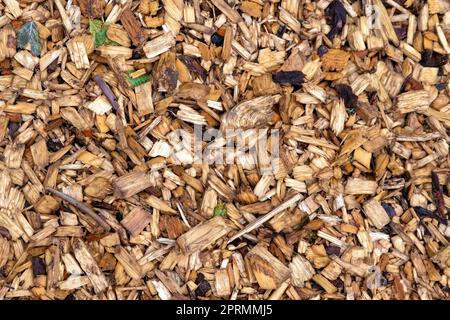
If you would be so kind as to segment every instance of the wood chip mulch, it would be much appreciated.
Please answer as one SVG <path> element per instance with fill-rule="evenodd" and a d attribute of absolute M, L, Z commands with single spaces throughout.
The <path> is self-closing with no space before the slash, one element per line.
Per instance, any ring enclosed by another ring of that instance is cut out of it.
<path fill-rule="evenodd" d="M 0 5 L 0 299 L 82 300 L 215 299 L 248 300 L 279 299 L 420 300 L 450 298 L 450 160 L 449 156 L 450 102 L 450 2 L 446 0 L 107 0 L 1 0 Z M 226 147 L 231 140 L 265 152 L 232 152 Z M 200 140 L 200 160 L 191 142 Z M 218 162 L 220 154 L 235 160 Z"/>

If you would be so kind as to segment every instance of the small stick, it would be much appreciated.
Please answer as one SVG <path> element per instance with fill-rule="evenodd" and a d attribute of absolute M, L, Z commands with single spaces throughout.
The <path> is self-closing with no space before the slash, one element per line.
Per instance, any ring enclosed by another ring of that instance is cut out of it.
<path fill-rule="evenodd" d="M 94 80 L 98 85 L 109 101 L 113 107 L 116 111 L 119 111 L 120 107 L 119 107 L 118 103 L 114 94 L 108 85 L 104 80 L 104 79 L 97 75 L 93 77 Z"/>
<path fill-rule="evenodd" d="M 54 189 L 50 188 L 46 188 L 46 190 L 65 201 L 71 204 L 77 208 L 81 211 L 87 214 L 91 217 L 104 229 L 108 232 L 110 230 L 110 226 L 96 213 L 89 207 L 83 203 L 68 195 Z"/>
<path fill-rule="evenodd" d="M 227 242 L 228 244 L 247 233 L 249 233 L 263 224 L 282 211 L 286 209 L 300 200 L 304 198 L 302 194 L 301 195 L 300 193 L 287 200 L 276 208 L 271 211 L 265 215 L 259 218 L 253 222 L 249 224 L 243 229 L 236 234 Z"/>

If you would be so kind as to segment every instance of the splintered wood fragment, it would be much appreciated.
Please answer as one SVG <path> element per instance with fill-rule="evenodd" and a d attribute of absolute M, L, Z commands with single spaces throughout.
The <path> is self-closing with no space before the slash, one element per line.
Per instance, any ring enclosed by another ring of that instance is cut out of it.
<path fill-rule="evenodd" d="M 218 297 L 219 296 L 225 297 L 230 295 L 231 294 L 230 281 L 228 273 L 226 269 L 220 269 L 222 270 L 218 270 L 215 274 L 215 285 Z"/>
<path fill-rule="evenodd" d="M 13 169 L 17 169 L 21 167 L 21 165 L 25 149 L 25 145 L 24 144 L 20 144 L 12 143 L 13 144 L 8 144 L 5 149 L 3 155 L 5 159 L 5 163 L 8 168 Z"/>
<path fill-rule="evenodd" d="M 389 14 L 388 14 L 386 9 L 381 0 L 374 0 L 373 3 L 376 8 L 378 11 L 380 21 L 379 22 L 382 32 L 384 32 L 388 39 L 391 40 L 397 47 L 399 44 L 399 40 L 396 33 L 391 21 Z"/>
<path fill-rule="evenodd" d="M 432 261 L 440 266 L 442 269 L 447 268 L 449 267 L 450 251 L 450 245 L 447 245 L 447 246 L 439 251 L 432 257 Z"/>
<path fill-rule="evenodd" d="M 199 224 L 180 236 L 177 240 L 177 243 L 181 249 L 183 253 L 188 254 L 188 255 L 193 253 L 204 249 L 223 237 L 231 231 L 232 229 L 222 217 L 218 216 Z"/>
<path fill-rule="evenodd" d="M 327 293 L 331 294 L 336 292 L 337 290 L 337 288 L 327 279 L 322 275 L 320 274 L 315 274 L 312 279 L 326 291 Z"/>
<path fill-rule="evenodd" d="M 236 239 L 254 230 L 268 221 L 276 215 L 292 206 L 304 198 L 302 194 L 298 193 L 291 198 L 287 200 L 271 211 L 265 215 L 248 224 L 245 228 L 241 230 L 229 239 L 228 243 L 230 243 Z"/>
<path fill-rule="evenodd" d="M 154 251 L 149 252 L 149 253 L 144 255 L 139 261 L 140 264 L 142 265 L 148 262 L 150 262 L 166 254 L 171 250 L 174 245 L 175 244 L 170 244 L 166 246 Z"/>
<path fill-rule="evenodd" d="M 126 249 L 121 246 L 116 246 L 115 249 L 114 254 L 116 258 L 124 268 L 126 272 L 131 278 L 136 279 L 136 280 L 141 279 L 142 275 L 142 271 L 141 267 L 133 255 L 129 253 Z"/>
<path fill-rule="evenodd" d="M 73 26 L 70 19 L 67 14 L 63 5 L 60 0 L 54 0 L 54 1 L 61 16 L 62 21 L 65 28 L 68 34 L 73 30 Z"/>
<path fill-rule="evenodd" d="M 399 94 L 397 102 L 397 107 L 400 113 L 407 113 L 417 111 L 425 111 L 430 105 L 430 96 L 428 91 L 424 90 L 418 90 L 414 91 L 410 91 L 405 93 Z"/>
<path fill-rule="evenodd" d="M 296 255 L 292 260 L 292 261 L 289 265 L 292 277 L 292 285 L 299 287 L 303 287 L 305 282 L 309 281 L 314 275 L 315 271 L 311 264 L 307 259 L 300 255 Z"/>
<path fill-rule="evenodd" d="M 60 260 L 60 253 L 59 249 L 55 246 L 51 246 L 50 248 L 46 250 L 45 256 L 45 260 L 47 267 L 47 288 L 48 290 L 55 287 L 58 281 L 62 280 L 62 275 L 60 271 L 61 269 L 59 268 Z"/>
<path fill-rule="evenodd" d="M 281 21 L 287 24 L 294 32 L 299 33 L 300 33 L 301 29 L 301 25 L 299 20 L 298 20 L 293 16 L 286 10 L 282 7 L 280 7 L 279 16 L 280 21 Z"/>
<path fill-rule="evenodd" d="M 378 185 L 376 181 L 369 180 L 365 180 L 360 178 L 349 178 L 345 187 L 345 193 L 350 194 L 367 194 L 372 195 L 370 194 L 375 194 L 377 189 Z"/>
<path fill-rule="evenodd" d="M 66 280 L 59 282 L 58 287 L 59 285 L 59 289 L 64 290 L 73 290 L 78 289 L 84 286 L 89 284 L 90 282 L 89 278 L 85 276 L 74 275 L 70 275 Z"/>
<path fill-rule="evenodd" d="M 334 133 L 338 135 L 341 133 L 344 128 L 345 122 L 347 118 L 347 114 L 344 103 L 340 98 L 335 104 L 332 109 L 330 122 Z"/>
<path fill-rule="evenodd" d="M 232 50 L 233 30 L 231 27 L 227 27 L 225 32 L 222 49 L 222 58 L 224 61 L 228 61 L 231 55 Z"/>
<path fill-rule="evenodd" d="M 413 142 L 423 142 L 432 140 L 437 139 L 441 137 L 441 134 L 438 132 L 434 132 L 430 133 L 426 133 L 418 135 L 413 135 L 415 134 L 409 135 L 398 135 L 396 138 L 397 141 L 406 142 L 406 141 Z"/>
<path fill-rule="evenodd" d="M 174 46 L 175 46 L 176 42 L 175 37 L 169 32 L 159 36 L 146 43 L 143 47 L 143 49 L 148 59 L 154 58 L 158 56 L 167 51 Z"/>
<path fill-rule="evenodd" d="M 89 279 L 96 293 L 100 293 L 104 291 L 108 288 L 109 284 L 105 276 L 101 270 L 93 257 L 82 240 L 77 238 L 73 241 L 73 245 L 72 245 L 75 257 L 83 271 L 85 272 Z"/>
<path fill-rule="evenodd" d="M 8 9 L 9 13 L 10 13 L 14 16 L 13 17 L 17 19 L 18 18 L 21 16 L 23 11 L 20 9 L 19 2 L 15 0 L 4 0 L 4 2 L 6 5 Z"/>
<path fill-rule="evenodd" d="M 172 299 L 172 295 L 170 292 L 164 285 L 161 281 L 157 280 L 151 280 L 151 282 L 156 291 L 158 295 L 161 300 L 170 300 Z"/>
<path fill-rule="evenodd" d="M 96 51 L 98 51 L 102 57 L 108 58 L 129 59 L 131 58 L 133 54 L 133 50 L 130 48 L 125 47 L 121 46 L 103 45 L 96 49 Z"/>
<path fill-rule="evenodd" d="M 332 243 L 337 246 L 342 248 L 346 248 L 346 246 L 347 246 L 345 242 L 325 232 L 319 230 L 317 233 L 318 237 L 325 239 L 331 243 Z"/>
<path fill-rule="evenodd" d="M 442 25 L 437 24 L 436 27 L 436 31 L 440 42 L 444 50 L 447 54 L 450 54 L 450 46 L 447 40 L 447 38 L 441 26 Z M 450 5 L 447 6 L 450 7 Z M 447 13 L 448 15 L 448 12 Z"/>
<path fill-rule="evenodd" d="M 128 33 L 130 37 L 133 44 L 139 47 L 142 45 L 145 40 L 145 37 L 143 32 L 141 28 L 141 25 L 139 21 L 135 16 L 133 12 L 128 8 L 127 9 L 123 11 L 121 16 L 120 19 L 123 26 Z"/>
<path fill-rule="evenodd" d="M 264 96 L 243 102 L 237 105 L 222 117 L 221 126 L 221 130 L 232 129 L 246 129 L 265 126 L 269 124 L 272 119 L 273 113 L 272 105 L 280 100 L 280 95 L 273 96 Z"/>
<path fill-rule="evenodd" d="M 389 224 L 390 220 L 390 218 L 387 213 L 386 211 L 380 203 L 380 202 L 375 199 L 366 202 L 363 207 L 364 207 L 364 212 L 365 214 L 376 228 L 379 229 L 383 228 L 385 225 Z"/>
<path fill-rule="evenodd" d="M 65 201 L 66 201 L 74 206 L 84 213 L 87 214 L 95 220 L 105 231 L 109 231 L 110 230 L 110 226 L 106 223 L 104 219 L 99 216 L 95 211 L 83 203 L 70 196 L 66 194 L 51 188 L 46 188 L 46 190 Z"/>
<path fill-rule="evenodd" d="M 238 23 L 243 20 L 242 19 L 242 18 L 238 12 L 229 6 L 227 2 L 223 0 L 212 0 L 211 2 L 232 22 L 234 23 Z"/>
<path fill-rule="evenodd" d="M 149 212 L 140 207 L 136 207 L 129 212 L 121 222 L 121 223 L 130 233 L 133 236 L 137 235 L 142 232 L 145 228 L 151 221 L 151 216 Z"/>
<path fill-rule="evenodd" d="M 145 174 L 147 173 L 140 171 L 138 172 L 131 172 L 124 175 L 113 180 L 112 185 L 114 189 L 114 196 L 121 198 L 127 198 L 132 196 L 151 186 L 152 182 L 150 178 Z"/>
<path fill-rule="evenodd" d="M 368 169 L 370 169 L 372 156 L 372 153 L 371 153 L 360 147 L 354 151 L 354 160 L 358 161 L 359 163 L 363 165 Z"/>
<path fill-rule="evenodd" d="M 13 70 L 13 73 L 29 81 L 30 81 L 33 75 L 33 71 L 30 70 L 25 68 L 17 67 Z"/>
<path fill-rule="evenodd" d="M 89 125 L 86 120 L 86 119 L 82 117 L 78 111 L 73 107 L 65 107 L 67 108 L 62 108 L 60 111 L 62 118 L 63 118 L 69 122 L 75 127 L 80 130 L 84 130 L 89 129 Z"/>
<path fill-rule="evenodd" d="M 107 32 L 106 34 L 109 39 L 125 47 L 129 47 L 131 46 L 131 42 L 128 33 L 121 26 L 116 24 L 113 24 L 108 26 Z"/>
<path fill-rule="evenodd" d="M 317 139 L 309 136 L 297 136 L 294 132 L 293 134 L 293 139 L 294 139 L 300 142 L 317 146 L 319 146 L 332 149 L 335 150 L 339 150 L 340 148 L 332 143 L 321 139 Z"/>
<path fill-rule="evenodd" d="M 105 96 L 101 95 L 87 105 L 87 108 L 92 111 L 96 114 L 99 115 L 104 115 L 104 114 L 109 112 L 112 108 L 112 106 L 108 100 Z"/>
<path fill-rule="evenodd" d="M 146 83 L 139 86 L 135 87 L 135 91 L 137 103 L 137 109 L 140 116 L 144 116 L 154 111 L 154 108 L 152 98 L 152 85 L 151 81 Z"/>
<path fill-rule="evenodd" d="M 264 289 L 276 289 L 285 281 L 290 277 L 291 273 L 288 267 L 287 267 L 267 250 L 266 248 L 261 245 L 256 245 L 253 249 L 249 251 L 246 257 L 249 261 L 252 271 L 260 287 Z"/>
<path fill-rule="evenodd" d="M 0 213 L 0 225 L 8 231 L 8 233 L 12 240 L 16 241 L 17 240 L 24 235 L 24 232 L 16 222 L 9 216 L 7 211 L 1 208 Z"/>
<path fill-rule="evenodd" d="M 53 197 L 48 195 L 44 195 L 35 203 L 34 204 L 34 208 L 38 213 L 43 214 L 52 214 L 58 210 L 60 206 L 60 203 Z"/>
<path fill-rule="evenodd" d="M 172 213 L 170 214 L 175 214 L 177 211 L 169 206 L 165 201 L 156 197 L 152 195 L 151 195 L 144 199 L 146 204 L 150 206 L 163 212 Z"/>
<path fill-rule="evenodd" d="M 3 237 L 0 237 L 0 268 L 4 267 L 8 260 L 10 249 L 10 245 L 8 241 L 9 239 L 5 237 L 1 236 Z"/>
<path fill-rule="evenodd" d="M 43 71 L 49 67 L 61 54 L 62 50 L 60 49 L 55 49 L 48 52 L 39 59 L 39 67 L 41 71 Z M 84 58 L 82 59 L 87 59 L 87 55 L 82 57 Z M 79 55 L 73 58 L 79 59 Z M 68 43 L 68 47 L 69 49 L 69 45 Z M 74 61 L 74 59 L 71 60 Z M 84 53 L 79 53 L 82 54 Z"/>
<path fill-rule="evenodd" d="M 205 117 L 194 110 L 194 109 L 184 105 L 180 105 L 179 107 L 179 111 L 177 113 L 177 117 L 182 120 L 189 123 L 200 125 L 207 125 L 207 123 Z"/>
<path fill-rule="evenodd" d="M 404 158 L 405 159 L 409 159 L 410 155 L 411 157 L 412 150 L 408 148 L 397 142 L 391 147 L 392 152 Z"/>
<path fill-rule="evenodd" d="M 1 47 L 0 52 L 0 61 L 4 61 L 7 58 L 13 57 L 20 62 L 15 56 L 16 54 L 16 45 L 14 44 L 16 40 L 16 35 L 15 31 L 11 25 L 8 25 L 0 29 L 0 43 Z M 33 56 L 28 51 L 22 50 L 24 51 L 19 51 L 25 55 L 29 58 Z M 29 59 L 29 62 L 33 63 L 37 58 Z M 9 23 L 9 18 L 6 22 Z"/>
<path fill-rule="evenodd" d="M 409 58 L 416 62 L 419 62 L 421 59 L 421 53 L 418 51 L 412 46 L 404 42 L 401 42 L 399 47 L 402 52 Z"/>
<path fill-rule="evenodd" d="M 49 151 L 48 153 L 47 145 L 44 139 L 41 139 L 41 140 L 32 145 L 30 148 L 33 157 L 33 161 L 35 165 L 41 168 L 45 168 L 49 163 Z"/>
<path fill-rule="evenodd" d="M 79 40 L 73 39 L 66 44 L 70 54 L 71 58 L 71 59 L 75 64 L 78 69 L 86 69 L 90 67 L 87 51 L 84 42 Z M 41 69 L 42 71 L 42 66 Z"/>
<path fill-rule="evenodd" d="M 348 271 L 352 274 L 360 277 L 364 277 L 367 273 L 369 271 L 364 268 L 345 261 L 336 256 L 333 256 L 332 259 L 334 261 L 343 268 Z"/>
<path fill-rule="evenodd" d="M 25 114 L 29 115 L 34 113 L 37 107 L 37 105 L 33 103 L 19 102 L 16 104 L 12 104 L 14 105 L 8 104 L 2 109 L 6 112 L 12 113 Z"/>
<path fill-rule="evenodd" d="M 40 60 L 38 57 L 34 57 L 31 53 L 25 50 L 23 50 L 16 53 L 15 52 L 14 58 L 19 64 L 28 69 L 33 70 L 37 63 L 39 63 L 42 58 Z M 3 31 L 1 35 L 4 36 L 5 30 L 1 30 Z M 6 53 L 5 56 L 6 58 Z"/>

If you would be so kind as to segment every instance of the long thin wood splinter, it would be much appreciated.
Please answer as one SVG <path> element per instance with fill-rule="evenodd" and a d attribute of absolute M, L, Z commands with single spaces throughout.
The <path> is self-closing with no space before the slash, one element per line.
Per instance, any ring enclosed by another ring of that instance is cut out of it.
<path fill-rule="evenodd" d="M 110 230 L 110 226 L 96 213 L 89 207 L 83 203 L 68 195 L 57 190 L 50 188 L 46 188 L 46 190 L 50 192 L 56 196 L 69 203 L 76 207 L 81 211 L 87 214 L 95 220 L 104 230 L 108 232 Z"/>
<path fill-rule="evenodd" d="M 267 221 L 269 220 L 277 214 L 286 209 L 303 198 L 303 195 L 299 193 L 287 200 L 276 208 L 271 211 L 265 215 L 259 218 L 253 222 L 249 224 L 243 229 L 233 236 L 227 243 L 230 243 L 236 239 L 252 231 L 263 224 Z"/>

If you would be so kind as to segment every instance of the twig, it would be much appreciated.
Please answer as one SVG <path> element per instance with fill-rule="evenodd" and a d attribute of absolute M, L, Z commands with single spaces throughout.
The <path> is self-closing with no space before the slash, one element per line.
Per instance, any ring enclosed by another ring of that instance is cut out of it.
<path fill-rule="evenodd" d="M 120 111 L 118 110 L 120 109 L 118 103 L 114 94 L 106 82 L 99 76 L 97 75 L 93 77 L 94 80 L 98 85 L 107 98 L 108 100 L 116 111 Z"/>
<path fill-rule="evenodd" d="M 110 230 L 110 226 L 96 213 L 89 207 L 83 203 L 68 195 L 54 189 L 50 188 L 46 188 L 46 190 L 65 201 L 73 205 L 81 211 L 87 214 L 95 220 L 104 230 L 108 232 Z"/>
<path fill-rule="evenodd" d="M 301 195 L 300 193 L 287 200 L 276 208 L 271 211 L 265 215 L 259 218 L 253 222 L 249 224 L 243 229 L 233 236 L 227 243 L 231 243 L 231 242 L 247 233 L 252 231 L 257 228 L 263 224 L 282 211 L 286 209 L 300 200 L 304 198 L 302 194 Z"/>

